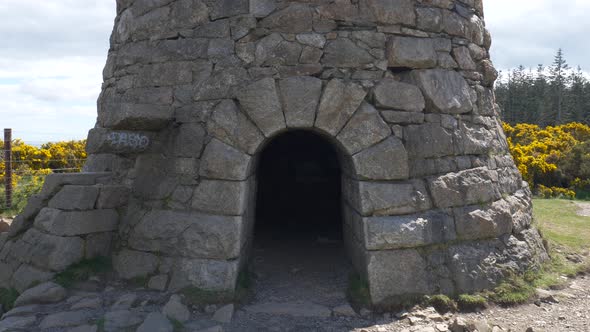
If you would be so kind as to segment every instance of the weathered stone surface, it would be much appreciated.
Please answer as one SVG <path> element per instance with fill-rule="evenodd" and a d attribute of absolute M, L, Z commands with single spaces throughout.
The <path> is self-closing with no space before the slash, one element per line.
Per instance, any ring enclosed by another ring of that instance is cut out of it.
<path fill-rule="evenodd" d="M 153 273 L 156 269 L 158 265 L 158 257 L 152 254 L 137 251 L 127 250 L 123 250 L 114 256 L 113 263 L 113 267 L 120 277 L 124 279 L 131 279 L 137 277 L 143 277 Z"/>
<path fill-rule="evenodd" d="M 165 291 L 167 286 L 168 280 L 168 275 L 164 274 L 165 275 L 161 275 L 155 276 L 151 278 L 150 279 L 148 283 L 148 288 L 151 289 L 161 291 Z"/>
<path fill-rule="evenodd" d="M 119 217 L 117 212 L 111 209 L 107 210 L 71 211 L 65 211 L 48 208 L 43 208 L 35 220 L 35 226 L 42 230 L 58 236 L 69 236 L 84 235 L 94 233 L 109 232 L 117 229 Z"/>
<path fill-rule="evenodd" d="M 328 308 L 314 303 L 278 303 L 271 302 L 267 303 L 264 303 L 252 305 L 245 307 L 244 310 L 251 313 L 258 313 L 276 315 L 283 315 L 297 317 L 323 318 L 330 317 L 332 311 Z"/>
<path fill-rule="evenodd" d="M 397 24 L 414 25 L 415 23 L 416 17 L 414 9 L 414 1 L 408 0 L 363 0 L 362 3 L 366 3 L 365 5 L 369 13 L 373 15 L 377 23 L 390 24 Z"/>
<path fill-rule="evenodd" d="M 256 17 L 266 17 L 276 9 L 276 4 L 275 0 L 250 0 L 250 14 L 254 15 Z"/>
<path fill-rule="evenodd" d="M 51 208 L 66 210 L 90 210 L 94 208 L 100 190 L 94 186 L 75 186 L 69 185 L 64 187 L 49 201 L 48 206 Z"/>
<path fill-rule="evenodd" d="M 492 131 L 483 126 L 464 122 L 459 123 L 459 131 L 455 141 L 457 145 L 457 152 L 467 155 L 485 154 L 491 151 L 494 146 L 494 141 L 495 137 Z"/>
<path fill-rule="evenodd" d="M 381 216 L 407 214 L 427 210 L 432 208 L 432 203 L 425 185 L 422 181 L 417 180 L 409 182 L 392 184 L 387 182 L 370 182 L 358 181 L 359 202 L 351 202 L 356 206 L 360 206 L 362 215 L 367 216 L 374 215 Z"/>
<path fill-rule="evenodd" d="M 425 158 L 440 157 L 452 155 L 454 151 L 453 146 L 453 139 L 452 132 L 444 128 L 440 125 L 436 123 L 426 123 L 419 125 L 411 125 L 406 127 L 404 131 L 404 138 L 409 156 L 416 158 Z"/>
<path fill-rule="evenodd" d="M 353 162 L 356 174 L 360 179 L 379 180 L 396 180 L 407 179 L 409 176 L 409 171 L 408 154 L 403 144 L 399 138 L 392 136 L 382 142 L 360 152 L 353 156 Z"/>
<path fill-rule="evenodd" d="M 362 67 L 374 61 L 373 57 L 369 52 L 355 44 L 354 42 L 346 38 L 339 38 L 332 41 L 328 41 L 324 49 L 324 56 L 322 59 L 322 65 L 329 67 Z"/>
<path fill-rule="evenodd" d="M 48 282 L 39 285 L 33 288 L 27 290 L 20 295 L 16 300 L 14 304 L 15 307 L 25 306 L 31 304 L 43 304 L 54 303 L 62 301 L 66 296 L 66 290 L 61 286 L 52 282 Z"/>
<path fill-rule="evenodd" d="M 36 316 L 17 317 L 11 317 L 4 319 L 0 322 L 0 331 L 15 331 L 29 327 L 33 325 L 37 320 Z"/>
<path fill-rule="evenodd" d="M 463 171 L 456 173 L 452 173 L 428 180 L 429 188 L 435 205 L 440 208 L 486 203 L 498 199 L 499 194 L 496 189 L 493 181 L 494 175 L 491 171 L 484 167 L 480 167 Z"/>
<path fill-rule="evenodd" d="M 221 323 L 230 323 L 233 317 L 234 311 L 234 306 L 233 304 L 229 304 L 222 307 L 215 312 L 212 318 L 214 320 Z"/>
<path fill-rule="evenodd" d="M 174 256 L 181 256 L 199 258 L 231 259 L 238 257 L 245 236 L 242 232 L 242 218 L 210 215 L 193 212 L 187 212 L 163 210 L 153 210 L 146 215 L 134 229 L 129 239 L 129 243 L 132 248 L 143 251 L 159 252 Z"/>
<path fill-rule="evenodd" d="M 349 154 L 353 155 L 366 148 L 387 138 L 391 133 L 391 129 L 383 120 L 379 112 L 374 107 L 367 103 L 363 103 L 357 111 L 353 115 L 346 125 L 338 135 L 337 138 L 342 144 L 348 152 Z"/>
<path fill-rule="evenodd" d="M 84 256 L 84 241 L 78 237 L 62 237 L 41 233 L 35 229 L 31 229 L 25 233 L 21 241 L 22 248 L 26 251 L 19 253 L 23 260 L 28 260 L 38 267 L 54 271 L 60 271 L 75 263 L 79 262 Z"/>
<path fill-rule="evenodd" d="M 416 250 L 410 249 L 405 250 L 377 251 L 368 252 L 367 265 L 368 277 L 371 299 L 375 303 L 393 302 L 403 300 L 403 298 L 422 294 L 427 294 L 433 291 L 431 277 L 426 268 L 426 262 Z"/>
<path fill-rule="evenodd" d="M 96 209 L 114 209 L 119 208 L 126 205 L 128 201 L 130 193 L 129 188 L 125 186 L 115 185 L 104 185 L 100 187 L 100 193 L 97 200 L 96 205 Z"/>
<path fill-rule="evenodd" d="M 182 323 L 187 321 L 190 317 L 190 312 L 186 306 L 181 302 L 180 296 L 176 295 L 172 295 L 170 299 L 167 303 L 162 310 L 163 314 L 167 316 L 168 318 L 173 319 Z"/>
<path fill-rule="evenodd" d="M 262 142 L 264 138 L 259 129 L 240 111 L 235 103 L 229 100 L 224 100 L 218 104 L 212 114 L 207 126 L 208 131 L 218 139 L 249 154 L 254 154 Z"/>
<path fill-rule="evenodd" d="M 251 160 L 250 156 L 214 138 L 206 147 L 202 157 L 199 173 L 202 177 L 216 179 L 241 181 L 245 180 L 249 177 L 251 170 L 250 164 Z"/>
<path fill-rule="evenodd" d="M 111 177 L 111 172 L 100 172 L 94 173 L 55 173 L 47 175 L 40 194 L 36 198 L 34 202 L 29 201 L 29 204 L 34 203 L 35 207 L 27 207 L 28 213 L 24 213 L 28 219 L 38 212 L 37 207 L 42 204 L 42 200 L 48 199 L 56 193 L 62 186 L 69 185 L 93 185 L 100 181 L 104 181 Z"/>
<path fill-rule="evenodd" d="M 476 65 L 471 56 L 469 49 L 466 47 L 457 47 L 453 49 L 453 55 L 460 68 L 464 70 L 472 70 L 470 71 L 476 70 Z"/>
<path fill-rule="evenodd" d="M 459 114 L 471 112 L 473 108 L 469 87 L 464 78 L 459 73 L 449 70 L 434 69 L 432 70 L 418 70 L 411 73 L 412 80 L 420 87 L 427 101 L 427 109 L 436 112 L 452 114 Z"/>
<path fill-rule="evenodd" d="M 101 126 L 106 128 L 127 130 L 159 130 L 163 128 L 172 121 L 173 110 L 170 106 L 166 106 L 143 104 L 117 103 L 119 104 L 110 104 L 99 107 L 99 112 L 98 121 Z"/>
<path fill-rule="evenodd" d="M 398 37 L 392 37 L 388 40 L 387 47 L 387 57 L 390 67 L 397 67 L 417 69 L 424 68 L 432 68 L 436 66 L 438 57 L 435 48 L 434 43 L 432 39 L 424 38 Z"/>
<path fill-rule="evenodd" d="M 39 325 L 39 329 L 61 328 L 81 325 L 87 323 L 91 320 L 93 316 L 93 312 L 83 311 L 73 311 L 71 312 L 62 312 L 49 315 L 44 318 Z"/>
<path fill-rule="evenodd" d="M 232 181 L 203 180 L 196 189 L 193 195 L 192 207 L 203 212 L 227 215 L 242 215 L 246 207 L 246 197 L 249 187 L 249 181 L 238 182 Z"/>
<path fill-rule="evenodd" d="M 162 314 L 158 312 L 153 312 L 148 315 L 143 323 L 138 327 L 137 332 L 173 332 L 174 328 L 170 321 Z"/>
<path fill-rule="evenodd" d="M 377 107 L 387 108 L 412 112 L 420 112 L 424 110 L 425 104 L 424 98 L 419 88 L 413 85 L 396 81 L 392 79 L 384 79 L 376 86 L 373 92 Z"/>
<path fill-rule="evenodd" d="M 314 122 L 317 109 L 322 91 L 322 83 L 320 79 L 309 77 L 292 77 L 279 81 L 280 94 L 286 122 L 288 128 L 312 127 Z"/>
<path fill-rule="evenodd" d="M 365 237 L 365 245 L 368 250 L 383 250 L 407 248 L 413 248 L 451 241 L 456 239 L 454 222 L 452 217 L 442 212 L 428 212 L 419 214 L 402 216 L 391 216 L 363 218 L 364 226 L 366 230 Z"/>
<path fill-rule="evenodd" d="M 508 203 L 503 200 L 494 202 L 490 205 L 480 206 L 469 206 L 454 209 L 455 219 L 457 234 L 460 239 L 469 240 L 491 238 L 496 238 L 502 235 L 510 234 L 513 228 L 511 211 Z"/>
<path fill-rule="evenodd" d="M 194 286 L 205 290 L 218 291 L 234 291 L 236 282 L 238 275 L 238 262 L 235 260 L 231 261 L 227 261 L 195 259 L 180 259 L 174 267 L 172 277 L 169 288 L 170 291 L 177 291 L 188 286 Z"/>
<path fill-rule="evenodd" d="M 115 311 L 111 311 L 106 313 L 104 317 L 104 327 L 105 331 L 119 331 L 139 325 L 144 320 L 140 314 L 126 310 L 117 310 Z"/>
<path fill-rule="evenodd" d="M 22 264 L 14 273 L 12 277 L 12 287 L 21 293 L 36 284 L 45 282 L 50 280 L 54 277 L 54 273 L 42 270 L 26 264 Z"/>
<path fill-rule="evenodd" d="M 334 79 L 327 84 L 324 90 L 320 103 L 315 126 L 326 131 L 332 135 L 337 135 L 352 115 L 359 107 L 367 94 L 365 90 L 359 85 L 352 83 L 347 84 L 340 80 Z"/>
<path fill-rule="evenodd" d="M 381 115 L 386 122 L 392 124 L 420 124 L 424 122 L 425 118 L 424 113 L 411 112 L 393 111 L 380 111 Z M 403 132 L 401 136 L 403 137 Z"/>
<path fill-rule="evenodd" d="M 85 259 L 91 259 L 99 257 L 109 257 L 111 253 L 111 249 L 113 240 L 113 232 L 107 232 L 105 233 L 98 233 L 90 234 L 86 237 L 85 254 Z"/>
<path fill-rule="evenodd" d="M 267 17 L 261 21 L 260 26 L 275 31 L 289 33 L 293 33 L 312 32 L 312 11 L 310 7 L 304 4 L 299 4 L 295 3 L 290 5 L 284 9 L 278 11 Z"/>
<path fill-rule="evenodd" d="M 285 119 L 281 107 L 276 87 L 275 80 L 271 78 L 266 78 L 253 83 L 242 89 L 238 94 L 238 99 L 242 108 L 250 117 L 267 137 L 280 130 L 285 128 Z"/>

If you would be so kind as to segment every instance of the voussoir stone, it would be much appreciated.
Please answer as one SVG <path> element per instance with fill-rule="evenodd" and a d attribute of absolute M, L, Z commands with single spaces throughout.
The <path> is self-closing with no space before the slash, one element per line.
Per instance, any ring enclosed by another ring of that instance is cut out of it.
<path fill-rule="evenodd" d="M 412 80 L 421 88 L 426 100 L 428 109 L 437 112 L 451 114 L 460 114 L 467 113 L 473 110 L 473 104 L 471 98 L 470 90 L 469 86 L 465 80 L 460 74 L 452 70 L 432 69 L 430 70 L 416 70 L 411 73 Z"/>
<path fill-rule="evenodd" d="M 378 111 L 373 106 L 368 103 L 363 103 L 357 111 L 353 115 L 346 125 L 338 135 L 337 138 L 351 155 L 356 153 L 387 138 L 391 133 L 391 129 L 385 122 Z"/>
<path fill-rule="evenodd" d="M 271 78 L 265 78 L 249 85 L 238 92 L 238 99 L 242 108 L 250 117 L 267 137 L 271 135 L 275 132 L 285 128 L 285 120 L 279 99 L 276 86 L 275 80 Z"/>
<path fill-rule="evenodd" d="M 199 174 L 203 177 L 217 179 L 242 181 L 247 179 L 249 175 L 251 157 L 235 148 L 216 139 L 214 139 L 205 148 L 201 161 Z"/>
<path fill-rule="evenodd" d="M 392 37 L 388 40 L 387 47 L 387 57 L 390 67 L 397 67 L 417 69 L 426 68 L 432 68 L 436 66 L 438 58 L 435 48 L 433 40 L 428 38 L 396 37 Z"/>
<path fill-rule="evenodd" d="M 360 179 L 377 180 L 400 180 L 409 178 L 409 172 L 408 153 L 401 140 L 395 136 L 391 136 L 385 140 L 360 152 L 353 156 L 353 162 L 356 173 Z"/>
<path fill-rule="evenodd" d="M 293 128 L 302 127 L 312 127 L 315 119 L 317 109 L 322 91 L 322 80 L 312 77 L 292 77 L 279 81 L 280 93 L 287 127 Z"/>
<path fill-rule="evenodd" d="M 338 79 L 334 79 L 327 84 L 321 98 L 315 125 L 319 128 L 334 136 L 338 134 L 352 115 L 359 107 L 368 93 L 359 85 L 354 83 L 346 83 Z"/>
<path fill-rule="evenodd" d="M 14 304 L 15 307 L 25 306 L 31 304 L 43 304 L 54 303 L 62 301 L 66 296 L 66 290 L 61 286 L 53 282 L 47 282 L 27 290 L 20 295 L 16 300 Z"/>
<path fill-rule="evenodd" d="M 386 108 L 411 112 L 420 112 L 424 110 L 425 106 L 425 100 L 419 88 L 413 85 L 396 81 L 392 79 L 384 79 L 376 86 L 373 92 L 377 107 Z"/>
<path fill-rule="evenodd" d="M 208 131 L 218 139 L 249 154 L 254 154 L 265 138 L 260 131 L 238 108 L 234 101 L 228 100 L 223 100 L 215 108 L 207 125 Z"/>

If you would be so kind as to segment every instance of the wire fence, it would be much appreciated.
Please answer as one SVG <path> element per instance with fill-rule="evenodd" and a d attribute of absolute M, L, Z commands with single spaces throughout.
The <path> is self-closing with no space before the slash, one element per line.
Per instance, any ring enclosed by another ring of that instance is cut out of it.
<path fill-rule="evenodd" d="M 80 172 L 86 158 L 65 155 L 58 158 L 53 158 L 47 155 L 37 156 L 32 156 L 24 154 L 20 151 L 14 151 L 12 145 L 12 132 L 9 128 L 4 130 L 4 145 L 0 151 L 0 215 L 7 215 L 16 214 L 24 208 L 29 197 L 37 193 L 41 190 L 43 184 L 46 176 L 53 173 L 75 173 Z"/>

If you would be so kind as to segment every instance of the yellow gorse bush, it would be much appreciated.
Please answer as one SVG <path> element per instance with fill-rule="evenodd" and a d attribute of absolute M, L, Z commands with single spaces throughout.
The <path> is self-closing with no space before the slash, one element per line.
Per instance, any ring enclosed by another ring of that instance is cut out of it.
<path fill-rule="evenodd" d="M 590 140 L 590 126 L 579 123 L 570 123 L 558 126 L 549 126 L 544 128 L 531 124 L 519 124 L 512 126 L 504 122 L 503 127 L 506 134 L 510 150 L 516 164 L 524 179 L 531 187 L 536 189 L 536 193 L 543 197 L 565 197 L 572 198 L 576 195 L 572 190 L 553 185 L 557 182 L 563 183 L 567 177 L 560 168 L 561 162 L 566 158 L 573 148 Z M 577 179 L 568 183 L 567 188 L 580 188 L 580 184 L 588 184 L 589 179 Z"/>

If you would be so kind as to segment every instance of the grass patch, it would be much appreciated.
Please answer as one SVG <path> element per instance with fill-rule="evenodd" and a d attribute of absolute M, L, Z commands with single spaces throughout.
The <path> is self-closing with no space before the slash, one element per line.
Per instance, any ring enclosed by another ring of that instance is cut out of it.
<path fill-rule="evenodd" d="M 575 203 L 575 201 L 559 199 L 533 199 L 535 222 L 547 240 L 561 246 L 573 251 L 578 251 L 588 248 L 590 236 L 590 217 L 579 216 L 577 213 L 578 207 Z"/>
<path fill-rule="evenodd" d="M 184 330 L 184 324 L 181 322 L 173 318 L 169 318 L 170 321 L 173 327 L 173 331 L 176 332 L 180 332 Z"/>
<path fill-rule="evenodd" d="M 518 276 L 512 276 L 503 281 L 499 286 L 495 287 L 489 297 L 490 299 L 496 303 L 503 306 L 511 306 L 526 303 L 532 300 L 536 294 L 534 286 L 523 278 Z"/>
<path fill-rule="evenodd" d="M 427 301 L 429 305 L 433 307 L 439 312 L 444 313 L 449 312 L 453 312 L 457 311 L 457 305 L 455 301 L 447 296 L 446 295 L 438 294 L 439 295 L 434 295 L 430 297 L 429 297 Z"/>
<path fill-rule="evenodd" d="M 485 309 L 487 307 L 488 303 L 487 299 L 484 296 L 475 294 L 474 295 L 468 294 L 463 294 L 458 296 L 457 301 L 458 306 L 462 311 L 466 311 L 471 312 Z"/>
<path fill-rule="evenodd" d="M 94 323 L 97 325 L 97 331 L 100 332 L 104 332 L 105 330 L 105 318 L 102 318 L 98 320 Z"/>
<path fill-rule="evenodd" d="M 105 257 L 99 257 L 89 260 L 85 260 L 71 266 L 64 271 L 58 274 L 55 278 L 55 282 L 65 288 L 71 288 L 75 283 L 87 280 L 91 276 L 112 271 L 112 265 L 110 259 Z"/>
<path fill-rule="evenodd" d="M 349 300 L 353 306 L 360 307 L 367 307 L 371 305 L 371 301 L 368 282 L 355 273 L 351 273 L 349 279 L 349 283 L 347 291 L 347 296 Z"/>
<path fill-rule="evenodd" d="M 14 304 L 19 295 L 18 291 L 14 289 L 12 289 L 0 288 L 0 303 L 4 309 L 6 311 L 7 311 L 11 310 L 14 306 Z"/>

